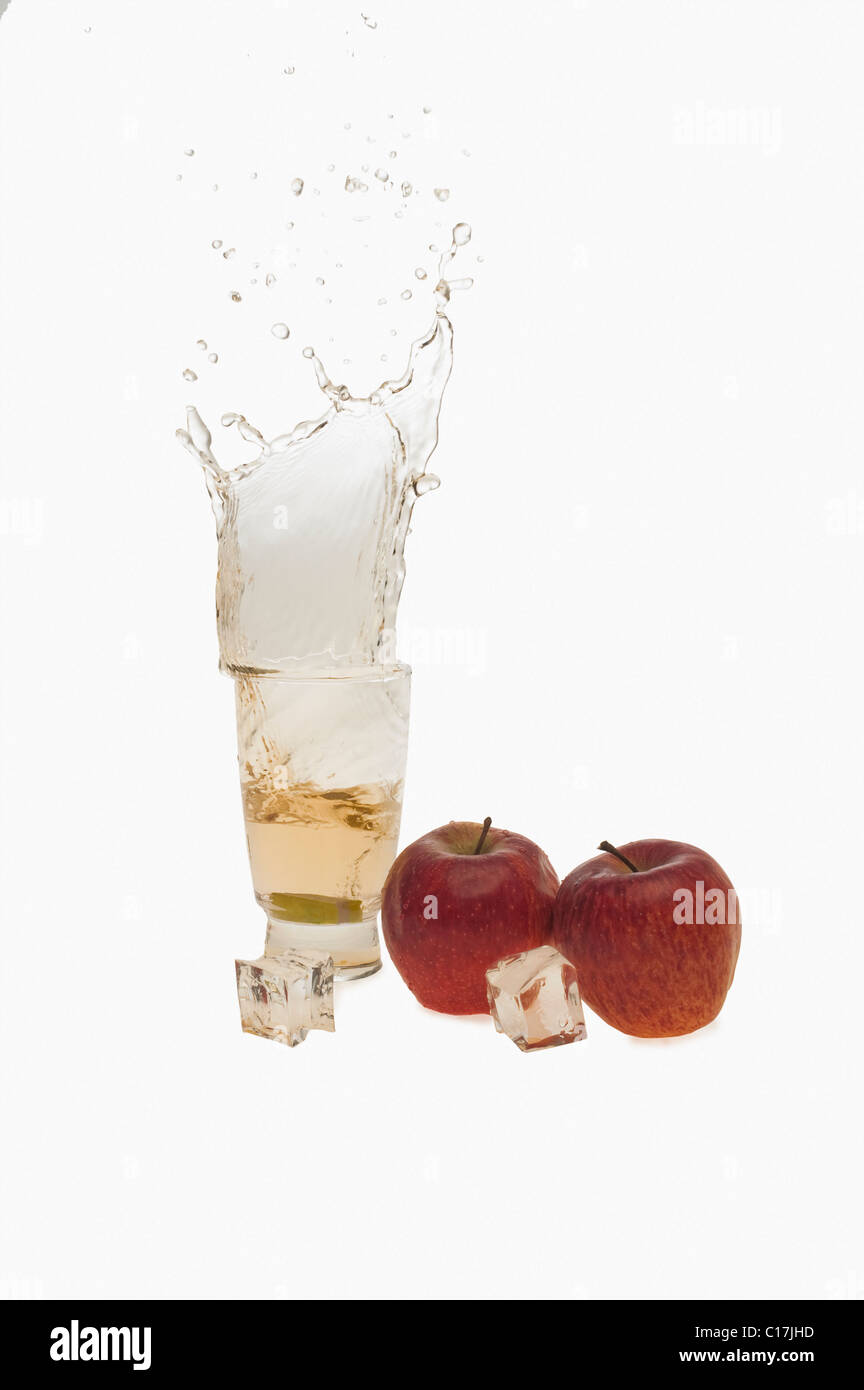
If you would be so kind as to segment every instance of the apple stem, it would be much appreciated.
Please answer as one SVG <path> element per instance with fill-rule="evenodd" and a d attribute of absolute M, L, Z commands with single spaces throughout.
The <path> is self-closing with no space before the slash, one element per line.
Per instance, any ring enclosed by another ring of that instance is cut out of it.
<path fill-rule="evenodd" d="M 630 870 L 635 873 L 639 871 L 627 857 L 608 841 L 604 840 L 599 844 L 598 849 L 614 856 Z"/>
<path fill-rule="evenodd" d="M 491 817 L 486 817 L 483 823 L 482 830 L 476 846 L 473 852 L 476 855 L 480 853 L 492 823 Z"/>

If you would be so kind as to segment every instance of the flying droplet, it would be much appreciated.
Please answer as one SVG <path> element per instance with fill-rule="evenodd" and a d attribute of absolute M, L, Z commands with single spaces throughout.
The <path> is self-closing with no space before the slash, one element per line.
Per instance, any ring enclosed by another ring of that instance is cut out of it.
<path fill-rule="evenodd" d="M 402 196 L 406 199 L 410 197 L 413 191 L 413 185 L 408 181 L 404 181 L 401 186 L 401 190 Z"/>
<path fill-rule="evenodd" d="M 321 286 L 325 285 L 325 280 L 321 277 L 316 277 L 315 280 L 316 285 Z"/>
<path fill-rule="evenodd" d="M 470 225 L 466 223 L 458 223 L 453 229 L 452 235 L 455 246 L 464 246 L 470 242 L 472 234 L 472 230 Z"/>
<path fill-rule="evenodd" d="M 397 150 L 390 150 L 388 156 L 391 159 L 395 159 L 397 156 Z"/>
<path fill-rule="evenodd" d="M 294 226 L 294 221 L 288 221 L 285 225 L 287 230 L 293 230 Z"/>
<path fill-rule="evenodd" d="M 188 157 L 193 157 L 196 151 L 192 148 L 186 148 L 183 153 Z"/>
<path fill-rule="evenodd" d="M 415 278 L 421 281 L 427 279 L 427 274 L 426 270 L 422 267 L 417 267 L 414 272 Z"/>
<path fill-rule="evenodd" d="M 196 345 L 200 350 L 204 351 L 207 349 L 207 345 L 206 340 L 200 339 L 196 341 Z"/>
<path fill-rule="evenodd" d="M 429 106 L 423 106 L 422 108 L 423 114 L 427 115 L 431 113 L 432 108 Z"/>
<path fill-rule="evenodd" d="M 331 163 L 327 165 L 327 173 L 331 173 L 335 171 L 335 164 Z"/>
<path fill-rule="evenodd" d="M 311 359 L 315 356 L 314 350 L 311 346 L 303 347 L 302 353 L 303 357 L 307 359 Z"/>
<path fill-rule="evenodd" d="M 381 354 L 379 359 L 382 363 L 386 363 L 388 359 L 388 358 L 387 354 Z"/>
<path fill-rule="evenodd" d="M 265 284 L 268 288 L 276 282 L 277 278 L 275 274 L 271 272 L 268 272 L 265 278 Z"/>
<path fill-rule="evenodd" d="M 400 297 L 401 299 L 406 301 L 412 299 L 412 292 L 410 289 L 406 289 L 401 292 Z"/>
<path fill-rule="evenodd" d="M 435 198 L 442 202 L 446 202 L 449 198 L 450 194 L 450 190 L 447 188 L 437 188 L 433 189 Z"/>
<path fill-rule="evenodd" d="M 290 65 L 283 68 L 282 71 L 283 75 L 293 75 L 295 71 L 295 67 Z"/>
<path fill-rule="evenodd" d="M 223 251 L 223 258 L 227 260 L 233 258 L 236 252 L 236 248 L 232 247 Z"/>
<path fill-rule="evenodd" d="M 283 322 L 276 322 L 271 327 L 271 332 L 274 337 L 281 340 L 285 340 L 290 336 L 290 331 L 287 325 Z"/>
<path fill-rule="evenodd" d="M 363 192 L 368 191 L 368 185 L 357 178 L 350 175 L 346 177 L 344 188 L 350 193 L 357 192 Z"/>
<path fill-rule="evenodd" d="M 304 180 L 298 177 L 293 179 L 290 186 L 292 192 L 295 196 L 299 196 L 302 192 L 304 187 Z"/>
<path fill-rule="evenodd" d="M 188 382 L 194 382 L 198 380 L 197 374 L 189 367 L 182 372 L 183 379 Z"/>
<path fill-rule="evenodd" d="M 182 181 L 183 177 L 183 175 L 179 173 L 176 176 L 176 181 Z"/>
<path fill-rule="evenodd" d="M 237 290 L 233 290 L 230 294 L 231 300 L 235 302 L 241 302 L 242 298 L 241 294 Z"/>
<path fill-rule="evenodd" d="M 386 298 L 382 297 L 377 299 L 377 306 L 384 306 L 387 302 Z"/>
<path fill-rule="evenodd" d="M 385 169 L 380 167 L 375 170 L 375 178 L 385 184 L 389 179 L 389 172 Z"/>
<path fill-rule="evenodd" d="M 254 181 L 258 179 L 258 175 L 257 171 L 254 171 L 250 173 L 250 179 Z"/>
<path fill-rule="evenodd" d="M 221 239 L 213 239 L 210 246 L 214 249 L 219 249 L 222 247 L 223 243 Z"/>
<path fill-rule="evenodd" d="M 219 359 L 217 353 L 213 352 L 208 355 L 208 361 L 213 364 L 217 363 Z"/>
<path fill-rule="evenodd" d="M 365 26 L 370 29 L 373 30 L 377 29 L 377 21 L 369 16 L 361 13 L 361 17 Z"/>

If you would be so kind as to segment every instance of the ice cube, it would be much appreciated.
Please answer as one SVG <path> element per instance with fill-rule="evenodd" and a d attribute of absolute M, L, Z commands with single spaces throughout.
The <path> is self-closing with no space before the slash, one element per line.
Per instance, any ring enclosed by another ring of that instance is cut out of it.
<path fill-rule="evenodd" d="M 333 961 L 330 955 L 292 950 L 266 954 L 253 961 L 235 960 L 242 1030 L 292 1047 L 306 1039 L 308 1029 L 335 1030 L 333 1006 Z"/>
<path fill-rule="evenodd" d="M 583 1040 L 586 1036 L 585 1021 L 574 968 L 556 949 L 548 945 L 506 957 L 486 973 L 489 1007 L 496 1029 L 508 1035 L 523 1052 Z"/>

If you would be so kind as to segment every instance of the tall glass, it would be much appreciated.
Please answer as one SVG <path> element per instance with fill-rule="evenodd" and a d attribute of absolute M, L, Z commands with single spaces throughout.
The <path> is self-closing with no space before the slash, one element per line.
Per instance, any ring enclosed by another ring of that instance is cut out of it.
<path fill-rule="evenodd" d="M 415 501 L 438 486 L 426 467 L 437 442 L 439 408 L 452 363 L 452 326 L 442 310 L 450 291 L 442 277 L 433 327 L 412 345 L 406 372 L 360 398 L 330 380 L 314 353 L 311 362 L 329 406 L 323 415 L 269 441 L 244 417 L 232 412 L 221 418 L 257 450 L 254 458 L 229 469 L 219 464 L 207 424 L 191 405 L 179 438 L 203 468 L 219 537 L 216 604 L 221 669 L 235 681 L 239 761 L 247 839 L 255 896 L 267 915 L 267 949 L 325 950 L 343 978 L 370 974 L 380 967 L 377 921 L 381 890 L 397 849 L 407 745 L 411 670 L 395 660 L 396 615 L 405 572 L 404 549 Z M 441 274 L 471 231 L 461 223 L 441 263 Z"/>
<path fill-rule="evenodd" d="M 239 764 L 247 841 L 255 896 L 268 917 L 267 948 L 320 950 L 332 955 L 338 976 L 357 979 L 381 968 L 377 922 L 382 887 L 397 850 L 406 760 L 410 693 L 410 668 L 397 662 L 358 669 L 294 675 L 242 676 L 235 677 Z"/>

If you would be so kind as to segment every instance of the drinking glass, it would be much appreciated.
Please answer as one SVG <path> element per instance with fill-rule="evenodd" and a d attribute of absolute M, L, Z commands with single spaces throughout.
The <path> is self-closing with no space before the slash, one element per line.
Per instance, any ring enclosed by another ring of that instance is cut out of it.
<path fill-rule="evenodd" d="M 235 676 L 239 766 L 247 841 L 255 897 L 267 915 L 267 949 L 275 951 L 292 948 L 330 953 L 338 976 L 355 979 L 380 969 L 377 917 L 383 883 L 397 851 L 407 750 L 411 668 L 395 662 L 358 668 L 336 668 L 311 674 Z"/>

